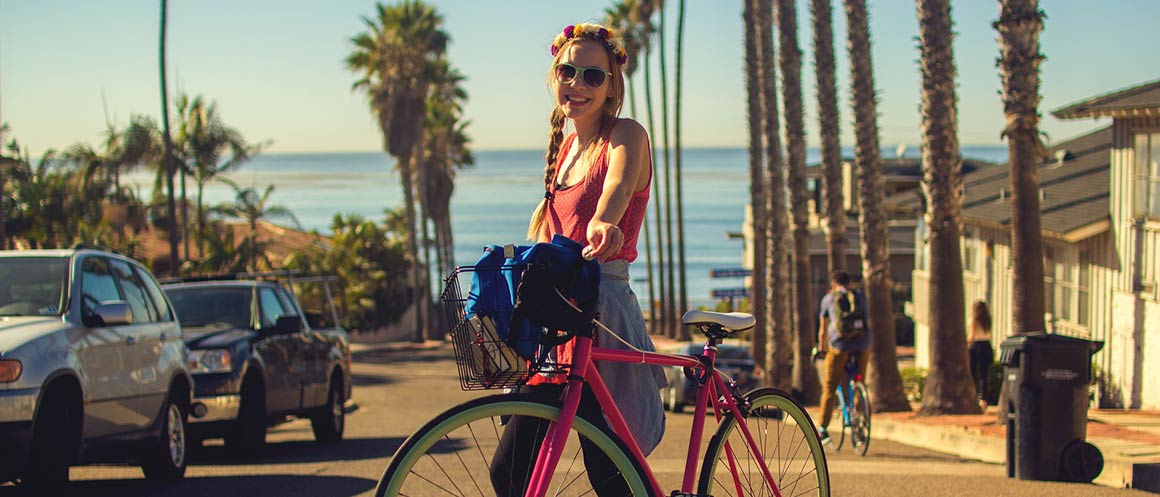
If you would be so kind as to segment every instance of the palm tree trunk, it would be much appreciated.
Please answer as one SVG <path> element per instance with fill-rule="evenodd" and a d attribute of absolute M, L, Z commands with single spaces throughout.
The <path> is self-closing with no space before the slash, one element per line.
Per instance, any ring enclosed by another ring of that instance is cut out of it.
<path fill-rule="evenodd" d="M 425 340 L 426 334 L 422 311 L 423 301 L 422 297 L 423 289 L 421 280 L 423 272 L 420 263 L 415 223 L 416 217 L 412 171 L 412 163 L 413 153 L 410 149 L 397 156 L 404 198 L 408 254 L 413 265 L 411 269 L 412 301 L 414 316 L 413 342 L 420 343 Z"/>
<path fill-rule="evenodd" d="M 859 189 L 859 218 L 861 226 L 861 251 L 863 263 L 863 273 L 868 309 L 868 319 L 873 345 L 872 358 L 868 376 L 873 408 L 879 412 L 910 411 L 909 405 L 904 392 L 897 362 L 889 261 L 887 250 L 888 229 L 884 203 L 884 179 L 882 173 L 878 137 L 876 103 L 870 48 L 871 44 L 865 0 L 846 0 L 849 58 L 851 66 L 851 88 L 853 108 L 855 117 L 856 155 Z"/>
<path fill-rule="evenodd" d="M 187 190 L 187 175 L 183 168 L 180 179 L 181 197 L 181 234 L 183 246 L 183 253 L 186 260 L 190 259 L 189 228 L 188 203 Z"/>
<path fill-rule="evenodd" d="M 756 324 L 751 339 L 751 351 L 757 367 L 764 371 L 766 342 L 766 271 L 766 204 L 765 179 L 762 157 L 762 136 L 760 66 L 758 40 L 758 21 L 755 10 L 755 0 L 744 0 L 743 19 L 745 26 L 746 62 L 747 116 L 749 131 L 749 145 L 748 150 L 749 164 L 751 226 L 751 277 L 749 299 Z"/>
<path fill-rule="evenodd" d="M 167 0 L 161 0 L 160 19 L 159 66 L 162 107 L 161 110 L 164 148 L 162 161 L 166 176 L 169 242 L 170 246 L 170 274 L 175 276 L 179 274 L 178 235 L 176 205 L 174 186 L 174 169 L 172 143 L 170 136 L 166 74 L 166 46 Z"/>
<path fill-rule="evenodd" d="M 678 19 L 676 37 L 676 63 L 674 117 L 675 159 L 675 197 L 677 240 L 678 248 L 680 300 L 679 306 L 682 316 L 688 309 L 688 297 L 686 275 L 686 261 L 683 222 L 682 165 L 681 129 L 682 83 L 683 42 L 685 13 L 685 0 L 678 0 Z M 680 326 L 677 333 L 678 340 L 685 341 L 690 340 L 691 336 L 688 327 Z"/>
<path fill-rule="evenodd" d="M 666 292 L 673 284 L 666 274 L 663 230 L 662 201 L 663 175 L 656 174 L 656 147 L 650 147 L 651 160 L 653 167 L 653 199 L 657 246 L 658 302 L 657 307 L 659 315 L 659 333 L 668 336 L 672 325 L 672 313 L 671 298 L 666 298 Z M 651 43 L 646 51 L 644 59 L 645 95 L 649 133 L 650 137 L 656 137 L 652 94 L 651 75 L 651 60 L 649 56 L 652 52 Z"/>
<path fill-rule="evenodd" d="M 963 267 L 959 245 L 962 202 L 961 160 L 957 132 L 957 97 L 955 89 L 956 68 L 953 57 L 953 32 L 949 0 L 918 0 L 917 5 L 922 73 L 923 77 L 922 109 L 924 133 L 923 146 L 924 189 L 927 200 L 927 219 L 930 232 L 930 271 L 929 298 L 931 341 L 931 365 L 927 377 L 920 414 L 971 414 L 980 412 L 974 385 L 971 380 L 966 341 Z"/>
<path fill-rule="evenodd" d="M 648 219 L 643 220 L 643 230 L 645 245 L 646 266 L 647 270 L 648 304 L 648 318 L 647 322 L 649 334 L 658 334 L 658 326 L 657 321 L 658 315 L 655 288 L 656 286 L 654 278 L 652 245 L 650 232 L 648 228 Z M 633 119 L 639 119 L 637 109 L 635 94 L 635 87 L 630 76 L 627 81 L 630 109 Z"/>
<path fill-rule="evenodd" d="M 759 0 L 757 8 L 759 24 L 759 48 L 763 87 L 762 92 L 767 177 L 769 187 L 766 208 L 768 212 L 767 280 L 770 290 L 766 311 L 767 317 L 766 377 L 772 386 L 788 391 L 792 385 L 792 321 L 788 267 L 788 254 L 786 248 L 787 222 L 785 180 L 785 167 L 781 150 L 776 81 L 775 51 L 772 33 L 772 0 Z"/>
<path fill-rule="evenodd" d="M 669 285 L 667 304 L 669 308 L 670 324 L 666 331 L 666 337 L 677 338 L 684 310 L 677 307 L 677 281 L 675 271 L 676 258 L 674 252 L 675 247 L 673 229 L 674 221 L 673 212 L 672 182 L 670 156 L 671 150 L 669 136 L 669 113 L 668 88 L 665 47 L 665 10 L 663 3 L 658 7 L 659 23 L 659 61 L 661 77 L 661 106 L 662 122 L 664 177 L 665 233 L 667 250 L 668 276 Z"/>
<path fill-rule="evenodd" d="M 1039 50 L 1039 34 L 1042 29 L 1044 15 L 1038 6 L 1038 0 L 1000 0 L 1000 19 L 993 25 L 999 34 L 1000 57 L 998 65 L 1002 82 L 1002 96 L 1007 126 L 1003 134 L 1007 137 L 1012 190 L 1013 328 L 1015 335 L 1045 330 L 1045 304 L 1042 236 L 1039 201 L 1038 165 L 1047 154 L 1038 134 L 1039 65 L 1043 58 Z"/>
<path fill-rule="evenodd" d="M 417 160 L 418 178 L 419 206 L 421 210 L 418 220 L 421 226 L 420 232 L 422 237 L 421 250 L 422 258 L 423 308 L 428 318 L 434 318 L 429 312 L 432 308 L 430 285 L 431 278 L 430 249 L 430 241 L 428 227 L 430 204 L 427 184 L 429 176 L 426 164 L 421 160 Z M 441 340 L 443 335 L 442 331 L 433 320 L 428 322 L 427 333 L 427 338 L 433 340 Z M 422 157 L 422 146 L 423 138 L 416 146 L 418 150 L 414 157 Z"/>
<path fill-rule="evenodd" d="M 204 250 L 205 216 L 203 200 L 204 186 L 204 181 L 199 180 L 198 183 L 196 211 L 197 219 L 197 237 L 198 259 L 204 257 Z"/>
<path fill-rule="evenodd" d="M 793 386 L 800 399 L 807 404 L 814 404 L 819 400 L 821 389 L 818 373 L 810 352 L 816 341 L 816 329 L 814 321 L 811 268 L 808 251 L 809 239 L 808 217 L 809 213 L 805 158 L 806 137 L 804 128 L 803 103 L 801 84 L 801 52 L 797 39 L 797 18 L 794 0 L 777 0 L 774 12 L 778 29 L 780 46 L 779 61 L 782 76 L 787 148 L 789 190 L 792 209 L 795 312 L 797 331 L 794 341 L 793 372 Z"/>
<path fill-rule="evenodd" d="M 843 207 L 841 167 L 841 154 L 839 137 L 840 125 L 837 98 L 835 59 L 832 28 L 832 12 L 830 0 L 810 0 L 812 20 L 819 121 L 822 176 L 822 200 L 827 226 L 826 234 L 829 271 L 844 271 L 846 267 L 846 213 Z"/>

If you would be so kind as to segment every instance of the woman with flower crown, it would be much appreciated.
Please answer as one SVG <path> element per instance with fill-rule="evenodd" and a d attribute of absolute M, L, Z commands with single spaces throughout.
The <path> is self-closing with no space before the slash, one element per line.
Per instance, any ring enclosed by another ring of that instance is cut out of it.
<path fill-rule="evenodd" d="M 643 127 L 633 120 L 618 117 L 626 94 L 622 67 L 627 58 L 620 36 L 605 27 L 588 23 L 566 26 L 549 47 L 553 57 L 548 84 L 554 99 L 544 173 L 545 193 L 530 222 L 528 238 L 545 243 L 558 233 L 587 246 L 585 256 L 600 260 L 602 271 L 598 309 L 601 322 L 617 333 L 622 341 L 598 328 L 596 346 L 654 351 L 638 301 L 629 286 L 628 265 L 637 258 L 637 242 L 648 203 L 652 171 L 650 141 Z M 597 363 L 598 369 L 643 453 L 647 455 L 657 446 L 664 432 L 664 414 L 658 390 L 667 384 L 661 367 L 620 363 Z M 507 424 L 491 466 L 492 480 L 498 495 L 522 495 L 535 456 L 534 443 L 544 428 L 536 421 L 516 417 Z M 628 495 L 623 479 L 615 475 L 615 467 L 597 450 L 585 450 L 585 464 L 591 481 L 600 495 Z M 559 399 L 566 377 L 555 375 L 534 377 L 521 390 Z M 592 392 L 586 386 L 578 414 L 598 424 L 604 424 L 603 414 Z M 560 362 L 570 363 L 570 342 L 555 351 Z M 512 450 L 513 444 L 528 445 Z"/>

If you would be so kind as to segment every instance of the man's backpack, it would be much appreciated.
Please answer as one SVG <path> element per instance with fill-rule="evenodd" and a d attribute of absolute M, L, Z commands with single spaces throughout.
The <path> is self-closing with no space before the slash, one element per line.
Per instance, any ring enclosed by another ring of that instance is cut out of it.
<path fill-rule="evenodd" d="M 865 333 L 866 323 L 864 309 L 855 291 L 849 290 L 840 290 L 834 293 L 834 311 L 835 327 L 841 339 L 852 339 L 860 337 Z"/>

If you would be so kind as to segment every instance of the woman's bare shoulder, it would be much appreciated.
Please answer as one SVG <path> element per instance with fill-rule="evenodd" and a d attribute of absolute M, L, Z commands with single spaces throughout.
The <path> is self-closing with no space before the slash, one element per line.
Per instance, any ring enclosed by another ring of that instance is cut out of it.
<path fill-rule="evenodd" d="M 613 146 L 623 145 L 630 149 L 637 149 L 647 144 L 649 139 L 647 132 L 641 124 L 634 120 L 626 118 L 619 118 L 614 125 L 610 134 L 610 141 Z"/>

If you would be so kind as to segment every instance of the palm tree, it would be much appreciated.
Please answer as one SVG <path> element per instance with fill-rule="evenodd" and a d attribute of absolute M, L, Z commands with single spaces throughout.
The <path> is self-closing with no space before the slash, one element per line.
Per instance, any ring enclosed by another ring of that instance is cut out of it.
<path fill-rule="evenodd" d="M 424 145 L 423 168 L 427 173 L 424 211 L 434 224 L 436 245 L 436 267 L 440 274 L 449 274 L 454 267 L 452 230 L 449 206 L 454 189 L 454 182 L 458 170 L 474 164 L 474 158 L 469 148 L 470 140 L 465 130 L 469 122 L 463 121 L 463 103 L 468 97 L 461 84 L 465 78 L 444 59 L 439 62 L 434 73 L 432 91 L 428 98 L 426 118 L 424 124 Z"/>
<path fill-rule="evenodd" d="M 825 216 L 827 223 L 826 237 L 827 241 L 828 267 L 829 271 L 844 271 L 846 267 L 846 213 L 843 208 L 840 145 L 839 139 L 840 123 L 837 99 L 835 60 L 832 27 L 832 9 L 830 0 L 811 0 L 810 5 L 812 21 L 819 122 L 822 176 L 821 186 Z"/>
<path fill-rule="evenodd" d="M 433 8 L 418 0 L 406 0 L 390 8 L 376 2 L 377 17 L 362 17 L 367 30 L 351 39 L 356 48 L 346 59 L 347 68 L 362 75 L 353 87 L 365 92 L 383 133 L 384 149 L 397 159 L 403 191 L 407 225 L 408 253 L 416 265 L 420 262 L 417 240 L 413 177 L 415 167 L 413 161 L 422 139 L 422 123 L 430 81 L 430 68 L 445 52 L 449 37 L 441 28 L 443 19 Z M 416 304 L 414 341 L 423 341 L 428 325 L 426 318 L 429 294 L 426 290 L 427 278 L 423 277 L 424 271 L 416 269 L 412 277 L 414 300 Z"/>
<path fill-rule="evenodd" d="M 849 59 L 851 67 L 851 95 L 854 114 L 856 143 L 855 158 L 859 187 L 859 219 L 861 227 L 861 251 L 870 330 L 873 337 L 872 361 L 868 376 L 873 408 L 878 412 L 910 411 L 902 385 L 901 376 L 897 367 L 895 330 L 893 323 L 890 272 L 888 253 L 888 231 L 884 202 L 884 179 L 882 173 L 878 137 L 876 103 L 871 55 L 868 17 L 865 0 L 845 0 L 847 22 Z"/>
<path fill-rule="evenodd" d="M 1045 330 L 1045 306 L 1043 252 L 1039 199 L 1038 165 L 1047 154 L 1038 133 L 1039 76 L 1039 65 L 1044 57 L 1039 51 L 1039 34 L 1042 29 L 1044 15 L 1038 6 L 1038 0 L 1000 0 L 1000 18 L 993 24 L 999 35 L 1000 57 L 998 61 L 1007 126 L 1003 132 L 1008 141 L 1012 196 L 1013 332 L 1019 334 Z"/>
<path fill-rule="evenodd" d="M 749 144 L 748 148 L 752 237 L 752 267 L 749 297 L 752 312 L 756 321 L 751 340 L 751 351 L 757 367 L 764 369 L 766 342 L 766 271 L 766 250 L 767 238 L 765 177 L 763 168 L 762 143 L 762 109 L 760 77 L 761 65 L 758 35 L 759 23 L 756 12 L 755 0 L 744 0 L 743 21 L 745 25 L 746 63 L 747 117 L 749 132 Z"/>
<path fill-rule="evenodd" d="M 679 305 L 682 315 L 688 310 L 688 297 L 686 277 L 686 264 L 683 219 L 682 171 L 681 166 L 682 153 L 681 140 L 681 115 L 682 93 L 681 89 L 682 73 L 685 8 L 685 0 L 678 0 L 678 20 L 676 36 L 676 67 L 675 82 L 674 127 L 675 149 L 674 153 L 676 221 L 680 283 L 680 298 Z M 690 330 L 683 326 L 678 329 L 678 340 L 686 341 L 691 338 Z"/>
<path fill-rule="evenodd" d="M 765 363 L 768 381 L 774 386 L 789 391 L 792 384 L 792 310 L 790 304 L 790 286 L 788 270 L 788 255 L 784 241 L 788 232 L 786 207 L 785 166 L 781 151 L 777 96 L 777 91 L 774 43 L 773 39 L 772 0 L 759 0 L 757 7 L 757 16 L 759 23 L 759 50 L 762 75 L 762 113 L 764 117 L 765 157 L 768 186 L 767 204 L 763 207 L 768 211 L 767 223 L 768 237 L 766 274 L 770 290 L 766 310 L 767 342 Z"/>
<path fill-rule="evenodd" d="M 931 328 L 931 364 L 924 390 L 921 414 L 959 414 L 980 412 L 970 372 L 967 352 L 962 258 L 959 249 L 962 197 L 961 159 L 957 134 L 957 97 L 955 87 L 956 66 L 953 57 L 953 26 L 949 0 L 918 0 L 917 6 L 923 86 L 922 107 L 924 134 L 923 146 L 924 194 L 927 201 L 927 223 L 929 227 L 930 261 L 929 307 Z"/>
<path fill-rule="evenodd" d="M 633 77 L 639 65 L 638 58 L 645 43 L 646 29 L 637 19 L 639 8 L 638 0 L 619 0 L 605 10 L 606 25 L 621 35 L 626 50 L 627 58 L 623 68 L 625 75 L 631 114 L 634 119 L 640 119 L 637 110 L 635 88 Z M 652 239 L 651 232 L 648 228 L 648 220 L 645 219 L 643 233 L 644 237 L 648 287 L 649 312 L 648 325 L 650 334 L 657 334 L 660 314 L 656 294 L 657 287 L 663 288 L 663 281 L 658 285 L 654 275 Z"/>
<path fill-rule="evenodd" d="M 166 173 L 168 224 L 170 251 L 170 273 L 176 276 L 180 264 L 178 253 L 178 238 L 175 194 L 174 189 L 174 168 L 168 109 L 168 97 L 166 77 L 166 52 L 167 0 L 161 0 L 160 15 L 159 69 L 160 77 L 163 136 L 163 147 L 162 164 Z"/>
<path fill-rule="evenodd" d="M 666 47 L 665 0 L 654 0 L 655 9 L 659 17 L 658 42 L 658 56 L 661 81 L 661 122 L 663 142 L 663 162 L 665 226 L 665 243 L 667 250 L 667 279 L 669 283 L 667 301 L 671 323 L 666 335 L 676 339 L 681 333 L 680 318 L 686 310 L 678 305 L 678 290 L 683 292 L 683 288 L 677 289 L 675 244 L 674 240 L 673 187 L 669 125 L 668 74 L 666 66 Z"/>
<path fill-rule="evenodd" d="M 813 318 L 815 305 L 813 301 L 809 255 L 808 201 L 809 195 L 806 186 L 805 152 L 806 142 L 804 126 L 801 80 L 801 51 L 798 43 L 796 7 L 793 0 L 778 0 L 774 10 L 780 42 L 779 63 L 783 84 L 783 99 L 785 118 L 788 166 L 788 187 L 792 209 L 794 279 L 793 283 L 797 332 L 793 340 L 793 387 L 807 405 L 820 400 L 821 388 L 817 371 L 811 355 L 811 350 L 816 340 L 816 329 Z"/>
<path fill-rule="evenodd" d="M 269 203 L 276 185 L 267 185 L 260 194 L 255 187 L 242 187 L 227 178 L 221 178 L 221 181 L 229 185 L 235 191 L 235 202 L 220 204 L 211 208 L 210 211 L 224 218 L 235 218 L 245 221 L 248 226 L 248 233 L 234 248 L 242 254 L 241 258 L 247 271 L 268 269 L 272 267 L 265 249 L 268 242 L 260 241 L 257 236 L 259 222 L 279 218 L 291 221 L 297 229 L 302 230 L 300 222 L 290 209 L 282 205 Z"/>
<path fill-rule="evenodd" d="M 650 148 L 651 160 L 654 170 L 652 192 L 656 233 L 658 284 L 657 298 L 659 302 L 657 306 L 658 314 L 655 320 L 660 324 L 660 333 L 672 337 L 676 319 L 672 296 L 672 279 L 666 272 L 668 258 L 664 249 L 666 244 L 663 234 L 664 218 L 662 214 L 663 192 L 663 174 L 656 174 L 657 161 L 656 156 L 656 146 Z M 649 134 L 652 139 L 656 139 L 654 112 L 651 81 L 652 67 L 651 59 L 652 45 L 651 41 L 654 30 L 652 20 L 653 5 L 651 0 L 643 0 L 637 4 L 633 14 L 633 18 L 640 31 L 639 39 L 644 53 L 644 77 L 645 95 Z M 650 315 L 650 320 L 655 319 Z"/>

